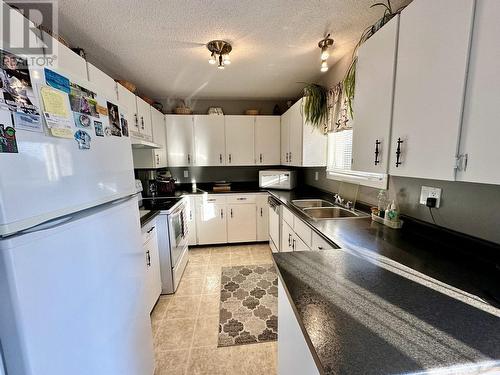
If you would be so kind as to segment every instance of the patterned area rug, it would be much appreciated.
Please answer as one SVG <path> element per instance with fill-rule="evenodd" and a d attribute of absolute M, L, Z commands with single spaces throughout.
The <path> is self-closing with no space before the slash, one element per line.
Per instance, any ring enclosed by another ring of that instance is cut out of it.
<path fill-rule="evenodd" d="M 277 274 L 273 264 L 265 265 L 222 267 L 219 325 L 218 347 L 222 347 L 253 343 L 273 341 L 277 341 L 277 298 L 278 294 L 277 283 Z"/>

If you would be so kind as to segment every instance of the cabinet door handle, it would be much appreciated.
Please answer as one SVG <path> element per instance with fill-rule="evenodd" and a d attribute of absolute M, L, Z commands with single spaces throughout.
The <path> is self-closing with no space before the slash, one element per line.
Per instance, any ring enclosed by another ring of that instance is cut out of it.
<path fill-rule="evenodd" d="M 289 153 L 287 151 L 286 156 L 286 162 L 290 161 L 289 160 L 289 155 L 288 157 Z"/>
<path fill-rule="evenodd" d="M 260 154 L 260 163 L 264 162 L 263 161 L 263 157 L 261 152 Z"/>
<path fill-rule="evenodd" d="M 214 202 L 217 200 L 214 198 L 210 198 L 206 200 L 209 202 Z"/>
<path fill-rule="evenodd" d="M 229 163 L 231 163 L 232 159 L 232 157 L 230 153 L 229 155 Z"/>
<path fill-rule="evenodd" d="M 296 242 L 294 238 L 292 244 L 292 249 L 295 250 L 295 242 Z"/>
<path fill-rule="evenodd" d="M 318 246 L 318 250 L 323 250 L 324 248 L 322 246 Z"/>
<path fill-rule="evenodd" d="M 236 199 L 242 201 L 243 200 L 247 200 L 247 198 L 245 197 L 240 197 Z"/>
<path fill-rule="evenodd" d="M 159 155 L 156 155 L 156 164 L 159 165 L 160 163 L 160 159 Z"/>
<path fill-rule="evenodd" d="M 192 210 L 190 210 L 189 212 L 190 218 L 190 222 L 192 219 Z"/>
<path fill-rule="evenodd" d="M 260 211 L 260 216 L 263 217 L 263 209 L 261 206 Z"/>
<path fill-rule="evenodd" d="M 380 151 L 379 150 L 379 145 L 382 143 L 377 139 L 375 143 L 376 147 L 375 148 L 375 162 L 374 160 L 375 165 L 378 165 L 380 163 L 379 158 Z"/>
<path fill-rule="evenodd" d="M 233 218 L 233 211 L 231 207 L 230 212 L 230 217 Z"/>
<path fill-rule="evenodd" d="M 220 164 L 222 164 L 222 154 L 220 154 L 219 157 Z"/>
<path fill-rule="evenodd" d="M 145 129 L 144 124 L 144 119 L 142 115 L 141 118 L 141 128 L 144 130 Z"/>
<path fill-rule="evenodd" d="M 398 139 L 397 143 L 396 158 L 396 167 L 400 167 L 398 166 L 402 164 L 402 162 L 400 161 L 401 153 L 401 145 L 404 141 L 399 138 Z"/>
<path fill-rule="evenodd" d="M 289 152 L 289 162 L 292 162 L 292 152 Z"/>
<path fill-rule="evenodd" d="M 288 245 L 290 248 L 292 244 L 291 243 L 291 234 L 289 234 L 288 239 Z"/>
<path fill-rule="evenodd" d="M 149 249 L 146 253 L 146 259 L 148 268 L 149 267 L 151 266 L 151 260 L 150 253 Z"/>
<path fill-rule="evenodd" d="M 151 227 L 147 232 L 148 233 L 152 232 L 155 228 L 155 226 Z"/>
<path fill-rule="evenodd" d="M 134 119 L 135 127 L 138 128 L 139 128 L 138 121 L 138 115 L 136 114 L 134 114 Z"/>
<path fill-rule="evenodd" d="M 191 164 L 191 157 L 189 153 L 187 156 L 188 164 Z"/>
<path fill-rule="evenodd" d="M 221 219 L 223 219 L 224 215 L 223 214 L 223 209 L 221 209 L 220 212 Z"/>

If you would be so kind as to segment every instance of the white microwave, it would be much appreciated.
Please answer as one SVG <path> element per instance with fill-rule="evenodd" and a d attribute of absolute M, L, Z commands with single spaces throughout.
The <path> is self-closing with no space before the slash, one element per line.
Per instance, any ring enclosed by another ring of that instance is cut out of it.
<path fill-rule="evenodd" d="M 295 188 L 297 180 L 296 173 L 295 171 L 287 170 L 263 170 L 259 172 L 259 187 L 269 189 L 273 189 L 290 190 Z"/>

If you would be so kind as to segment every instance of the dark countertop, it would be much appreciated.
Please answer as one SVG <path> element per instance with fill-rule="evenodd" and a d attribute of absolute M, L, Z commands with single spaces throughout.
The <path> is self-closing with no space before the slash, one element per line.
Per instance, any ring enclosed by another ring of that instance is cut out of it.
<path fill-rule="evenodd" d="M 142 228 L 145 225 L 157 216 L 160 212 L 161 211 L 151 210 L 142 210 L 141 208 L 140 213 L 140 223 Z"/>
<path fill-rule="evenodd" d="M 341 249 L 316 252 L 299 252 L 274 254 L 274 259 L 301 326 L 306 332 L 306 339 L 313 348 L 312 352 L 322 365 L 321 372 L 327 374 L 399 374 L 465 364 L 496 361 L 496 370 L 500 372 L 500 310 L 486 304 L 471 296 L 419 274 L 395 262 L 372 253 L 362 253 Z M 459 372 L 448 368 L 449 374 Z M 474 372 L 477 368 L 470 367 L 470 373 Z"/>
<path fill-rule="evenodd" d="M 231 191 L 213 192 L 213 183 L 197 183 L 197 191 L 193 193 L 191 184 L 181 183 L 183 184 L 176 184 L 176 189 L 174 194 L 168 195 L 178 197 L 186 195 L 196 195 L 208 193 L 209 194 L 233 194 L 256 193 L 265 193 L 268 191 L 260 188 L 256 182 L 232 182 L 231 185 Z"/>
<path fill-rule="evenodd" d="M 369 218 L 327 220 L 313 221 L 290 203 L 293 199 L 320 198 L 332 201 L 332 195 L 316 189 L 306 188 L 292 191 L 268 191 L 330 243 L 343 249 L 318 252 L 302 252 L 274 254 L 274 258 L 290 300 L 313 354 L 323 366 L 324 373 L 400 373 L 486 359 L 500 360 L 500 320 L 499 316 L 500 270 L 498 261 L 499 246 L 407 220 L 402 230 L 395 230 L 374 222 Z"/>
<path fill-rule="evenodd" d="M 368 218 L 325 220 L 314 221 L 290 203 L 293 199 L 320 198 L 332 201 L 332 195 L 312 187 L 300 190 L 286 191 L 272 190 L 268 192 L 277 198 L 291 211 L 305 222 L 317 233 L 336 247 L 362 251 L 368 251 L 386 257 L 440 281 L 475 295 L 500 308 L 500 245 L 494 244 L 449 232 L 431 225 L 424 225 L 407 218 L 402 229 L 398 230 L 389 228 Z"/>

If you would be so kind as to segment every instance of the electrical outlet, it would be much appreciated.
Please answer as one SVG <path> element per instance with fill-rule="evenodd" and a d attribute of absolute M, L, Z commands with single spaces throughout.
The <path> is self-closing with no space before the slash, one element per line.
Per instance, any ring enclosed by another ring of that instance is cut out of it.
<path fill-rule="evenodd" d="M 184 170 L 183 174 L 184 172 L 184 178 L 188 178 L 189 176 L 189 171 L 188 170 Z"/>
<path fill-rule="evenodd" d="M 432 197 L 432 198 L 436 198 L 436 204 L 435 208 L 439 208 L 440 206 L 441 194 L 442 190 L 443 189 L 434 187 L 423 186 L 421 187 L 420 204 L 425 205 L 426 205 L 427 198 Z"/>
<path fill-rule="evenodd" d="M 315 173 L 315 181 L 318 181 L 319 179 L 319 173 L 317 170 Z"/>

